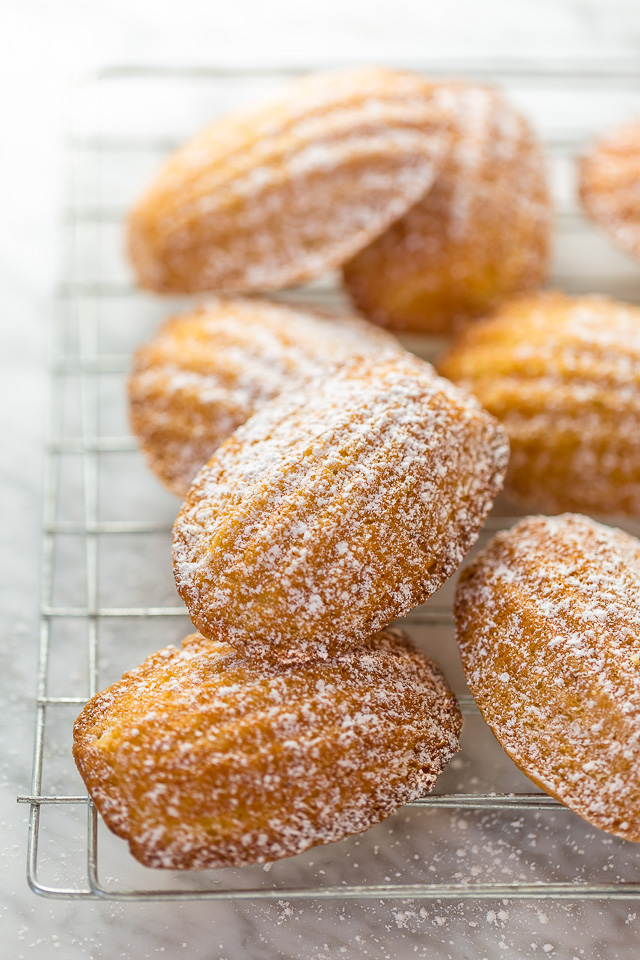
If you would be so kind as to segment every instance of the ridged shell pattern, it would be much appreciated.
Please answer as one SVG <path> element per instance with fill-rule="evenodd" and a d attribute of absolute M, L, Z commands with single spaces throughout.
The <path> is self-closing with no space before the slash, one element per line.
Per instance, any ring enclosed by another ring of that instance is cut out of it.
<path fill-rule="evenodd" d="M 532 780 L 594 825 L 629 840 L 640 841 L 640 540 L 576 514 L 553 517 L 530 517 L 498 535 L 461 575 L 455 603 L 456 629 L 467 681 L 484 717 L 506 751 Z"/>
<path fill-rule="evenodd" d="M 450 137 L 449 121 L 432 100 L 433 85 L 417 74 L 374 68 L 363 68 L 332 74 L 318 74 L 297 81 L 270 103 L 218 120 L 172 155 L 129 217 L 129 250 L 141 284 L 159 292 L 190 292 L 208 290 L 260 291 L 279 288 L 311 279 L 345 262 L 400 216 L 428 189 Z"/>
<path fill-rule="evenodd" d="M 89 792 L 110 829 L 128 840 L 133 854 L 144 866 L 177 869 L 229 866 L 273 860 L 368 829 L 405 803 L 430 791 L 441 770 L 458 749 L 461 717 L 455 700 L 438 668 L 397 631 L 384 631 L 358 650 L 339 658 L 296 665 L 260 664 L 244 659 L 230 645 L 191 635 L 179 650 L 172 646 L 161 650 L 90 701 L 74 725 L 74 755 Z"/>
<path fill-rule="evenodd" d="M 509 435 L 512 450 L 505 490 L 514 499 L 552 511 L 575 510 L 592 513 L 640 515 L 640 308 L 599 296 L 572 298 L 556 292 L 511 302 L 490 319 L 469 329 L 438 364 L 441 373 L 476 395 L 486 409 L 501 420 Z"/>
<path fill-rule="evenodd" d="M 197 477 L 175 522 L 173 543 L 174 577 L 196 627 L 207 637 L 227 640 L 249 655 L 291 657 L 326 656 L 357 643 L 423 601 L 453 573 L 476 538 L 504 477 L 509 448 L 502 428 L 469 396 L 437 376 L 429 365 L 408 355 L 378 360 L 365 359 L 270 402 L 223 444 Z"/>
<path fill-rule="evenodd" d="M 546 277 L 550 259 L 551 207 L 544 154 L 540 143 L 525 117 L 495 89 L 456 82 L 439 84 L 434 94 L 435 103 L 450 117 L 455 135 L 431 189 L 406 214 L 343 268 L 347 289 L 357 307 L 372 320 L 388 328 L 433 334 L 449 334 L 464 322 L 483 314 L 503 299 L 540 286 Z"/>
<path fill-rule="evenodd" d="M 217 447 L 268 400 L 314 374 L 359 355 L 380 354 L 401 348 L 394 338 L 359 318 L 347 316 L 324 316 L 310 308 L 294 308 L 262 300 L 212 298 L 192 312 L 169 319 L 151 339 L 137 350 L 129 383 L 129 408 L 132 427 L 151 468 L 176 495 L 184 498 L 198 470 L 207 462 Z"/>

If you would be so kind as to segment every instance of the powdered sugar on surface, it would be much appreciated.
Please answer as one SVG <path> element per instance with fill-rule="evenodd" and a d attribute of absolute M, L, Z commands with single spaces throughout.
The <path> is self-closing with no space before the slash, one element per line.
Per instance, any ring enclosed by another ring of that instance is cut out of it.
<path fill-rule="evenodd" d="M 74 756 L 88 789 L 109 827 L 129 841 L 134 855 L 146 865 L 178 869 L 242 864 L 276 859 L 364 830 L 430 789 L 444 766 L 458 749 L 462 720 L 454 698 L 437 666 L 419 653 L 405 636 L 391 629 L 371 638 L 361 648 L 332 659 L 298 664 L 257 664 L 240 656 L 232 647 L 194 635 L 185 639 L 182 650 L 166 647 L 91 700 L 74 725 Z"/>
<path fill-rule="evenodd" d="M 569 297 L 556 291 L 514 301 L 488 320 L 468 330 L 438 364 L 443 373 L 476 395 L 482 404 L 502 421 L 510 437 L 512 452 L 506 484 L 508 492 L 517 499 L 553 510 L 572 509 L 604 514 L 640 514 L 640 308 L 601 296 Z"/>
<path fill-rule="evenodd" d="M 216 121 L 173 155 L 133 212 L 130 223 L 130 252 L 142 283 L 156 290 L 189 292 L 207 290 L 255 291 L 280 288 L 309 279 L 342 264 L 405 212 L 429 188 L 450 137 L 449 119 L 433 104 L 432 85 L 419 75 L 371 67 L 334 74 L 319 74 L 290 85 L 282 97 L 260 107 Z"/>
<path fill-rule="evenodd" d="M 640 126 L 637 122 L 623 126 L 598 142 L 582 160 L 580 166 L 580 197 L 585 210 L 594 221 L 604 228 L 615 243 L 636 258 L 640 260 Z"/>
<path fill-rule="evenodd" d="M 148 343 L 137 351 L 129 384 L 130 415 L 133 428 L 151 467 L 176 495 L 184 496 L 199 469 L 227 437 L 266 401 L 322 369 L 361 355 L 401 350 L 394 338 L 357 317 L 322 314 L 309 308 L 294 308 L 262 300 L 211 298 L 194 312 L 171 318 Z"/>
<path fill-rule="evenodd" d="M 348 291 L 361 311 L 386 327 L 447 335 L 459 322 L 483 314 L 504 297 L 540 286 L 547 273 L 550 249 L 551 209 L 542 149 L 525 119 L 501 94 L 492 88 L 450 81 L 436 86 L 433 99 L 453 123 L 454 137 L 432 187 L 407 214 L 345 266 L 344 275 Z"/>
<path fill-rule="evenodd" d="M 443 233 L 455 241 L 476 234 L 478 211 L 486 209 L 489 190 L 492 202 L 504 204 L 499 216 L 521 217 L 525 208 L 527 219 L 550 229 L 551 214 L 547 192 L 544 186 L 544 159 L 527 121 L 497 89 L 454 82 L 438 86 L 434 100 L 453 118 L 456 132 L 448 160 L 444 165 L 441 176 L 450 179 L 451 193 L 447 216 L 443 221 Z M 497 171 L 509 171 L 509 182 L 502 186 Z M 542 267 L 535 268 L 531 271 L 538 277 Z M 506 191 L 500 196 L 501 185 Z"/>
<path fill-rule="evenodd" d="M 484 717 L 508 753 L 533 780 L 593 824 L 627 839 L 640 840 L 640 542 L 625 532 L 596 523 L 585 517 L 568 514 L 555 517 L 532 517 L 497 535 L 462 576 L 455 603 L 456 628 L 467 681 Z"/>
<path fill-rule="evenodd" d="M 174 525 L 174 574 L 178 588 L 199 631 L 215 639 L 225 639 L 254 656 L 323 656 L 359 641 L 424 600 L 452 574 L 476 538 L 503 477 L 509 450 L 501 427 L 470 397 L 435 375 L 432 368 L 409 355 L 376 360 L 366 358 L 272 401 L 235 433 L 200 472 Z"/>

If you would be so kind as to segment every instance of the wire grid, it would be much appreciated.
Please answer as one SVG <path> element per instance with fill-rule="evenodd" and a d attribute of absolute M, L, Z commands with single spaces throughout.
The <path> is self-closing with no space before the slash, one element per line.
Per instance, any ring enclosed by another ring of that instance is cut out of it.
<path fill-rule="evenodd" d="M 90 255 L 98 274 L 88 279 L 79 265 L 77 230 L 85 225 L 120 224 L 125 208 L 104 202 L 79 202 L 76 184 L 86 170 L 104 164 L 106 156 L 125 158 L 145 149 L 160 155 L 174 147 L 181 138 L 172 135 L 86 128 L 87 102 L 95 108 L 96 92 L 113 83 L 134 86 L 139 82 L 168 88 L 185 80 L 212 81 L 224 90 L 226 84 L 251 78 L 259 84 L 302 72 L 301 68 L 276 66 L 246 70 L 126 67 L 109 69 L 85 82 L 79 95 L 86 110 L 76 121 L 70 145 L 71 190 L 62 228 L 68 254 L 58 291 L 51 378 L 50 421 L 47 444 L 42 551 L 42 589 L 33 774 L 30 794 L 17 799 L 30 804 L 28 843 L 28 882 L 36 893 L 53 898 L 138 900 L 180 899 L 419 898 L 639 898 L 640 882 L 567 882 L 469 883 L 389 882 L 237 888 L 214 882 L 186 889 L 180 885 L 123 887 L 103 881 L 98 866 L 98 816 L 88 796 L 43 792 L 43 768 L 47 754 L 47 721 L 52 711 L 66 705 L 80 707 L 104 685 L 99 676 L 99 636 L 102 623 L 117 620 L 125 636 L 137 619 L 149 623 L 186 615 L 182 603 L 147 606 L 105 604 L 102 600 L 98 540 L 169 532 L 168 520 L 102 519 L 100 512 L 100 458 L 103 453 L 132 455 L 136 448 L 131 436 L 104 435 L 99 427 L 103 403 L 98 392 L 101 374 L 127 373 L 129 354 L 100 352 L 101 308 L 134 293 L 129 279 L 107 277 L 95 249 Z M 618 62 L 598 65 L 533 64 L 402 64 L 432 75 L 459 76 L 533 89 L 553 97 L 559 85 L 574 87 L 580 97 L 595 92 L 629 99 L 640 107 L 640 66 Z M 39 878 L 39 848 L 42 810 L 50 805 L 86 807 L 88 817 L 85 851 L 87 882 L 73 886 L 48 884 Z M 80 622 L 85 633 L 88 687 L 76 696 L 50 695 L 50 657 L 52 625 L 57 621 Z M 422 798 L 409 806 L 453 810 L 565 812 L 567 817 L 574 816 L 549 796 L 539 792 L 465 793 L 451 792 Z M 629 262 L 608 253 L 586 262 L 576 271 L 558 269 L 553 280 L 567 289 L 602 289 L 632 299 L 640 299 L 640 275 Z M 81 537 L 86 603 L 58 604 L 53 594 L 58 537 Z M 570 158 L 600 130 L 596 109 L 590 129 L 591 110 L 585 124 L 570 130 L 564 125 L 542 136 L 552 157 Z M 64 479 L 60 460 L 69 455 L 78 457 L 82 465 L 83 508 L 80 519 L 70 520 L 60 516 L 59 502 Z M 452 625 L 451 610 L 437 597 L 406 620 L 427 632 Z M 78 379 L 79 434 L 66 436 L 63 426 L 63 380 L 71 375 Z M 559 232 L 584 227 L 579 212 L 565 195 L 559 214 Z M 304 299 L 336 300 L 335 286 L 322 283 L 304 291 Z M 484 534 L 509 525 L 518 518 L 492 515 Z M 471 696 L 460 696 L 463 714 L 478 714 Z"/>

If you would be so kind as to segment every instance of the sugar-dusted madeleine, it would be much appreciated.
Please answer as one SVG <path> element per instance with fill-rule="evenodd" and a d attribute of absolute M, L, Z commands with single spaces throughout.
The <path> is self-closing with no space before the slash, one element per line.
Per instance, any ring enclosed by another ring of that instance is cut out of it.
<path fill-rule="evenodd" d="M 183 642 L 182 650 L 167 646 L 89 702 L 74 725 L 74 757 L 89 792 L 109 828 L 128 841 L 133 854 L 144 866 L 177 869 L 234 866 L 277 859 L 363 831 L 393 813 L 399 806 L 428 792 L 450 758 L 458 751 L 462 720 L 457 703 L 437 665 L 421 654 L 401 632 L 389 629 L 370 638 L 362 647 L 326 661 L 256 664 L 228 645 L 192 635 Z"/>
<path fill-rule="evenodd" d="M 555 517 L 530 517 L 496 536 L 460 577 L 455 604 L 456 630 L 467 682 L 488 725 L 511 758 L 539 786 L 597 827 L 630 840 L 640 841 L 640 541 L 622 531 L 601 525 L 583 516 L 567 514 Z"/>
<path fill-rule="evenodd" d="M 540 287 L 547 274 L 550 254 L 551 211 L 544 157 L 541 146 L 527 121 L 497 90 L 458 82 L 441 84 L 435 92 L 435 102 L 451 117 L 455 137 L 431 189 L 406 214 L 344 267 L 344 280 L 355 305 L 371 319 L 384 326 L 417 333 L 448 334 L 459 325 L 482 314 L 508 296 Z"/>
<path fill-rule="evenodd" d="M 155 180 L 131 213 L 129 224 L 129 251 L 141 285 L 160 292 L 189 292 L 209 290 L 257 291 L 279 288 L 311 279 L 342 264 L 405 212 L 428 189 L 451 135 L 447 118 L 433 100 L 433 85 L 418 74 L 377 68 L 359 68 L 343 72 L 312 75 L 294 83 L 272 102 L 223 118 L 210 125 L 169 158 Z"/>
<path fill-rule="evenodd" d="M 171 318 L 136 354 L 129 384 L 129 408 L 132 427 L 151 468 L 175 495 L 184 497 L 200 467 L 207 462 L 217 447 L 268 400 L 319 371 L 358 356 L 401 350 L 394 337 L 356 317 L 322 315 L 310 308 L 295 308 L 256 299 L 212 299 L 188 313 Z"/>
<path fill-rule="evenodd" d="M 599 141 L 581 160 L 579 168 L 579 191 L 582 204 L 589 216 L 607 232 L 612 240 L 623 250 L 640 260 L 640 121 L 621 127 Z"/>
<path fill-rule="evenodd" d="M 553 292 L 513 301 L 499 310 L 493 317 L 468 329 L 438 364 L 440 372 L 476 395 L 484 407 L 501 421 L 510 437 L 511 453 L 505 489 L 513 499 L 552 511 L 575 510 L 596 513 L 640 515 L 640 308 L 598 296 L 572 297 Z"/>
<path fill-rule="evenodd" d="M 248 656 L 285 658 L 326 657 L 352 646 L 426 599 L 453 573 L 474 541 L 501 485 L 509 452 L 504 430 L 471 397 L 436 375 L 431 366 L 406 353 L 378 360 L 364 359 L 269 402 L 226 442 L 199 473 L 176 520 L 173 538 L 174 577 L 197 630 L 207 636 L 232 643 Z"/>

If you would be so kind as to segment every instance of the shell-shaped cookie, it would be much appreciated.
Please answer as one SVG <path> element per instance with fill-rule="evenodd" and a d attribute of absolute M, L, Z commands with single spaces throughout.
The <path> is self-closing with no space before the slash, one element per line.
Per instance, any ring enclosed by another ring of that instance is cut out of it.
<path fill-rule="evenodd" d="M 640 841 L 640 541 L 622 531 L 604 526 L 582 516 L 569 514 L 556 517 L 530 517 L 496 536 L 460 577 L 455 604 L 456 629 L 467 682 L 487 723 L 507 753 L 534 782 L 594 825 L 626 839 Z"/>
<path fill-rule="evenodd" d="M 354 304 L 369 318 L 386 327 L 418 333 L 447 334 L 467 320 L 480 316 L 506 297 L 540 287 L 547 274 L 550 256 L 551 210 L 543 150 L 526 119 L 496 90 L 460 83 L 449 83 L 438 86 L 434 101 L 451 117 L 454 129 L 453 144 L 439 170 L 434 185 L 409 212 L 344 267 L 344 281 Z"/>
<path fill-rule="evenodd" d="M 582 205 L 590 217 L 603 228 L 620 248 L 640 260 L 640 122 L 623 126 L 598 142 L 581 161 L 579 167 L 579 192 Z"/>
<path fill-rule="evenodd" d="M 476 538 L 503 478 L 509 449 L 501 426 L 469 396 L 435 375 L 433 368 L 412 356 L 400 354 L 378 360 L 364 359 L 270 402 L 224 443 L 198 475 L 175 522 L 173 541 L 174 577 L 197 630 L 210 638 L 227 640 L 250 656 L 295 658 L 330 655 L 357 643 L 426 599 L 453 573 Z"/>
<path fill-rule="evenodd" d="M 514 499 L 552 511 L 573 510 L 602 514 L 640 515 L 640 308 L 598 296 L 572 298 L 557 292 L 517 300 L 505 305 L 495 316 L 468 329 L 438 364 L 441 373 L 476 395 L 485 408 L 500 420 L 509 434 L 511 453 L 505 489 Z"/>
<path fill-rule="evenodd" d="M 427 190 L 450 137 L 447 118 L 433 102 L 432 85 L 418 74 L 375 68 L 362 68 L 339 73 L 312 75 L 293 84 L 272 102 L 216 121 L 171 156 L 133 211 L 129 223 L 129 250 L 141 285 L 163 293 L 211 290 L 257 291 L 279 288 L 310 279 L 345 262 L 406 211 Z"/>
<path fill-rule="evenodd" d="M 392 336 L 358 318 L 345 316 L 324 316 L 310 309 L 294 308 L 255 299 L 212 299 L 190 313 L 171 318 L 136 354 L 129 384 L 129 409 L 132 428 L 152 470 L 177 495 L 184 498 L 198 470 L 207 462 L 217 447 L 268 400 L 319 371 L 359 355 L 380 354 L 401 348 Z"/>
<path fill-rule="evenodd" d="M 109 828 L 128 841 L 135 857 L 146 866 L 176 869 L 233 866 L 277 859 L 366 830 L 405 803 L 429 791 L 448 760 L 457 752 L 462 720 L 454 697 L 438 667 L 415 649 L 406 636 L 390 629 L 373 637 L 357 651 L 329 660 L 290 664 L 254 664 L 227 644 L 209 641 L 196 634 L 185 639 L 181 650 L 167 646 L 89 702 L 74 726 L 74 757 L 88 790 Z"/>

